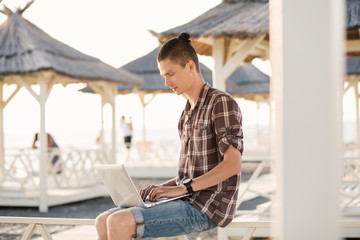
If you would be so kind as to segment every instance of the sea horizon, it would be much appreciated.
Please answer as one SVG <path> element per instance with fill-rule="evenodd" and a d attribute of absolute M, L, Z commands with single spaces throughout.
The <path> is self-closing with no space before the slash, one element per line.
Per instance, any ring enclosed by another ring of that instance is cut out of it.
<path fill-rule="evenodd" d="M 81 149 L 84 148 L 89 149 L 99 147 L 96 143 L 96 139 L 99 134 L 99 130 L 88 130 L 90 131 L 74 132 L 50 132 L 59 146 L 65 148 L 77 148 Z M 244 132 L 244 143 L 246 147 L 256 148 L 258 146 L 263 146 L 269 143 L 269 129 L 267 125 L 247 125 L 249 124 L 243 126 Z M 4 140 L 5 149 L 31 148 L 35 132 L 11 133 L 6 133 L 5 131 Z M 146 128 L 146 141 L 154 142 L 165 141 L 179 141 L 178 131 L 176 127 L 171 128 Z M 345 144 L 351 144 L 356 142 L 356 126 L 355 121 L 344 122 L 343 129 L 343 139 Z M 143 133 L 142 129 L 134 129 L 133 134 L 133 143 L 143 142 Z M 116 133 L 117 144 L 123 144 L 123 137 L 121 131 L 117 128 Z M 110 145 L 111 139 L 111 130 L 105 130 L 105 143 Z"/>

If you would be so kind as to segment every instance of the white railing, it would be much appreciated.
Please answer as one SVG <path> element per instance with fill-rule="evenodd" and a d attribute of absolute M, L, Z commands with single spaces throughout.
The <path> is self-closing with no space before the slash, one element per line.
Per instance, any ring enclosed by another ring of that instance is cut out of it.
<path fill-rule="evenodd" d="M 343 182 L 340 189 L 341 201 L 340 205 L 343 212 L 348 211 L 351 207 L 360 207 L 360 157 L 344 157 L 344 173 Z M 360 212 L 357 213 L 360 214 Z"/>
<path fill-rule="evenodd" d="M 130 150 L 127 150 L 123 145 L 117 149 L 116 162 L 121 163 L 126 163 L 126 165 L 135 167 L 139 166 L 143 167 L 147 166 L 156 167 L 167 167 L 169 166 L 176 167 L 178 162 L 180 151 L 180 141 L 173 141 L 169 140 L 169 141 L 140 142 L 133 144 Z"/>
<path fill-rule="evenodd" d="M 82 188 L 102 184 L 94 168 L 94 164 L 109 163 L 109 152 L 98 149 L 55 149 L 49 151 L 48 162 L 48 187 L 54 189 Z M 22 192 L 39 189 L 39 150 L 35 150 L 28 148 L 6 151 L 5 160 L 5 165 L 0 167 L 0 193 L 8 191 L 15 192 Z M 154 167 L 169 167 L 176 168 L 180 150 L 180 145 L 179 141 L 157 141 L 159 142 L 135 143 L 129 151 L 123 146 L 118 146 L 116 158 L 116 163 L 124 163 L 130 167 Z M 342 186 L 340 190 L 341 196 L 341 201 L 340 205 L 343 212 L 347 212 L 351 208 L 360 206 L 360 158 L 357 154 L 357 150 L 348 151 L 344 159 L 344 174 Z M 264 170 L 275 165 L 273 160 L 266 156 L 260 157 L 250 157 L 244 156 L 243 164 L 255 164 L 256 166 L 249 180 L 241 185 L 239 196 L 239 204 L 243 201 L 246 195 L 261 196 L 273 199 L 276 187 L 274 182 L 270 192 L 268 186 L 265 190 L 253 188 L 254 184 L 261 176 Z M 60 156 L 56 165 L 52 166 L 51 162 L 55 155 Z M 267 208 L 266 211 L 270 208 L 271 203 Z"/>
<path fill-rule="evenodd" d="M 79 188 L 93 185 L 101 183 L 99 178 L 98 178 L 93 166 L 97 163 L 106 163 L 108 162 L 107 158 L 101 150 L 82 150 L 70 149 L 64 150 L 54 149 L 48 152 L 48 180 L 51 184 L 50 187 L 57 188 L 70 188 L 75 187 Z M 0 189 L 10 189 L 18 191 L 31 190 L 39 190 L 39 151 L 30 149 L 16 149 L 5 153 L 5 165 L 0 166 Z M 52 164 L 53 158 L 57 159 L 56 163 Z"/>
<path fill-rule="evenodd" d="M 241 184 L 238 198 L 239 204 L 244 201 L 246 196 L 251 198 L 260 197 L 268 198 L 270 200 L 267 204 L 263 204 L 259 209 L 248 211 L 238 211 L 238 214 L 246 214 L 250 213 L 260 215 L 264 212 L 267 217 L 271 207 L 276 201 L 276 188 L 275 177 L 274 175 L 270 176 L 263 175 L 265 169 L 271 168 L 273 171 L 275 166 L 275 161 L 269 157 L 261 157 L 259 158 L 253 157 L 243 159 L 243 164 L 250 163 L 255 163 L 256 165 L 248 181 Z M 340 201 L 339 203 L 342 214 L 347 215 L 360 215 L 360 157 L 356 156 L 348 156 L 344 158 L 343 180 L 339 190 L 340 196 Z M 264 176 L 267 178 L 260 180 Z M 266 180 L 266 183 L 262 183 Z"/>

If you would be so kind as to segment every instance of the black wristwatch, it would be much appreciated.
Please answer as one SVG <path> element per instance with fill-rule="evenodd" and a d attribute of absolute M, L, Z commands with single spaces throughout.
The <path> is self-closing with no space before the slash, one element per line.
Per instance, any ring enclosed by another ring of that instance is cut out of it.
<path fill-rule="evenodd" d="M 189 178 L 184 180 L 183 179 L 183 183 L 186 187 L 187 191 L 189 194 L 193 194 L 194 192 L 192 188 L 191 184 L 193 181 L 193 180 Z"/>

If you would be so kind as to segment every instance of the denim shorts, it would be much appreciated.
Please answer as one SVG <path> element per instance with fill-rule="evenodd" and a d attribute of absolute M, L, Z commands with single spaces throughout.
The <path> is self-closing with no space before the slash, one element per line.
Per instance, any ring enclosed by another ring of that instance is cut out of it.
<path fill-rule="evenodd" d="M 175 200 L 149 208 L 137 207 L 131 207 L 130 209 L 134 215 L 137 227 L 137 235 L 136 239 L 151 237 L 151 238 L 166 237 L 182 235 L 209 230 L 218 226 L 205 215 L 198 210 L 187 201 L 185 200 Z M 125 208 L 118 207 L 108 210 L 114 212 L 124 209 Z"/>

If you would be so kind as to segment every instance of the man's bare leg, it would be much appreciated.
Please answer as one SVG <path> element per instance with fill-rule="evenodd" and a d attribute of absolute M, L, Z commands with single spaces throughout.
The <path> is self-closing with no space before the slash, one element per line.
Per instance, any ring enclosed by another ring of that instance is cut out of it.
<path fill-rule="evenodd" d="M 107 226 L 108 240 L 130 240 L 135 237 L 136 237 L 136 222 L 132 212 L 129 209 L 125 209 L 114 213 L 107 217 Z"/>
<path fill-rule="evenodd" d="M 108 211 L 106 211 L 96 217 L 95 221 L 95 225 L 99 240 L 106 240 L 108 239 L 107 228 L 107 220 L 108 216 L 112 214 L 112 212 Z"/>

